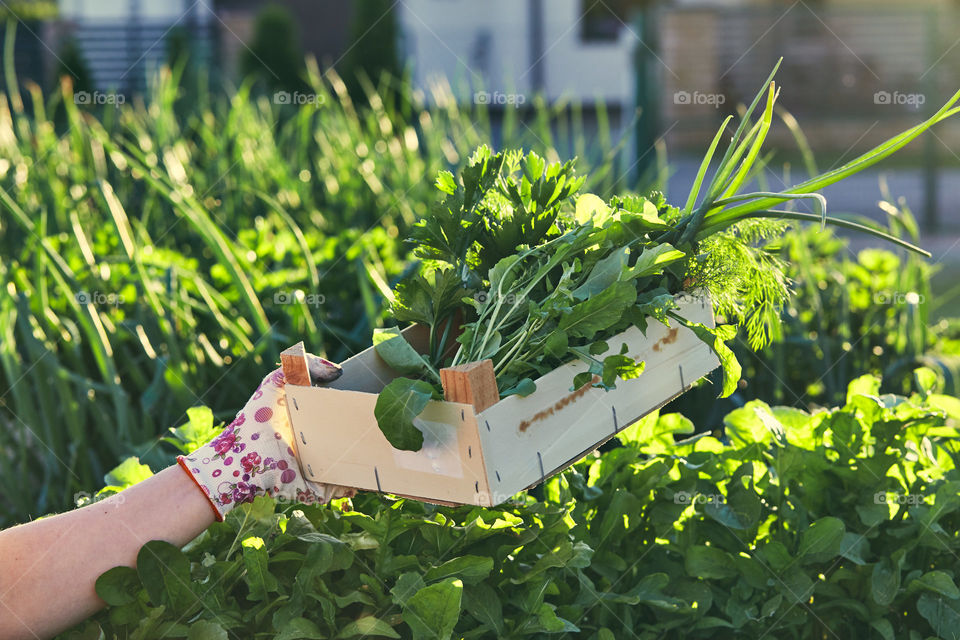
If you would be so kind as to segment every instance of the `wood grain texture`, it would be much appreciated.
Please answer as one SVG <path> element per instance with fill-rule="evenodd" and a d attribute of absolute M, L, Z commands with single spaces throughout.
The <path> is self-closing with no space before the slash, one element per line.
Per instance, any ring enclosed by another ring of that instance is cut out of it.
<path fill-rule="evenodd" d="M 607 391 L 586 385 L 577 389 L 570 388 L 575 375 L 587 369 L 584 363 L 571 362 L 536 380 L 536 392 L 525 397 L 510 396 L 477 415 L 489 481 L 494 498 L 503 501 L 516 492 L 532 486 L 576 461 L 640 418 L 665 404 L 686 390 L 698 379 L 720 365 L 713 351 L 688 329 L 675 324 L 669 328 L 651 319 L 645 335 L 635 326 L 607 341 L 613 347 L 627 343 L 630 357 L 646 362 L 645 373 L 633 380 L 618 380 L 614 390 Z M 680 303 L 679 313 L 690 320 L 714 326 L 710 301 L 692 298 Z"/>
<path fill-rule="evenodd" d="M 281 365 L 284 375 L 285 382 L 289 385 L 304 386 L 309 387 L 311 383 L 305 347 L 302 341 L 281 352 Z"/>
<path fill-rule="evenodd" d="M 495 404 L 500 400 L 492 360 L 486 359 L 481 361 L 445 368 L 440 370 L 441 383 L 444 391 L 444 397 L 447 401 L 472 405 L 477 413 Z"/>

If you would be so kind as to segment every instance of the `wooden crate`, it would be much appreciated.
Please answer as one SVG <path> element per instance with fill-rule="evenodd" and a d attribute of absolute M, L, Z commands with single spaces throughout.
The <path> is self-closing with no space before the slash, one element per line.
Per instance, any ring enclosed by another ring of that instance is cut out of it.
<path fill-rule="evenodd" d="M 646 361 L 646 370 L 638 379 L 617 381 L 615 390 L 606 391 L 587 385 L 571 391 L 574 375 L 587 367 L 577 360 L 536 379 L 536 391 L 527 397 L 511 396 L 494 403 L 471 397 L 472 402 L 431 401 L 414 423 L 424 432 L 424 447 L 416 452 L 393 449 L 381 432 L 373 415 L 378 392 L 398 375 L 370 348 L 342 363 L 343 376 L 325 386 L 309 386 L 300 345 L 286 352 L 283 361 L 287 379 L 287 405 L 295 435 L 297 456 L 307 477 L 315 481 L 397 494 L 435 503 L 495 506 L 573 463 L 634 422 L 687 390 L 691 384 L 720 365 L 715 353 L 688 329 L 674 324 L 670 329 L 651 319 L 645 335 L 634 326 L 608 341 L 613 349 L 626 342 L 631 357 Z M 710 301 L 702 296 L 678 297 L 681 316 L 712 327 L 714 322 Z M 425 332 L 419 327 L 409 327 L 403 333 L 416 349 L 425 348 Z M 475 375 L 470 372 L 459 372 L 456 377 Z"/>

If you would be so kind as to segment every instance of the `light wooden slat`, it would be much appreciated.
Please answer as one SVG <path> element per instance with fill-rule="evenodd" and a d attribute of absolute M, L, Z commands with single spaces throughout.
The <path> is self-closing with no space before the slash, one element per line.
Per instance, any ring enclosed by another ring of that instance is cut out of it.
<path fill-rule="evenodd" d="M 425 432 L 424 448 L 417 452 L 401 451 L 393 448 L 379 429 L 374 414 L 377 394 L 318 387 L 294 387 L 287 390 L 287 404 L 294 430 L 298 457 L 308 479 L 366 490 L 401 494 L 427 501 L 489 505 L 489 493 L 474 414 L 470 405 L 431 401 L 414 423 Z"/>
<path fill-rule="evenodd" d="M 572 362 L 536 380 L 537 390 L 527 397 L 511 396 L 475 414 L 472 404 L 431 401 L 416 422 L 425 434 L 424 448 L 416 453 L 393 449 L 378 428 L 374 414 L 377 394 L 396 374 L 383 363 L 371 348 L 343 363 L 344 376 L 322 387 L 290 386 L 286 393 L 299 459 L 310 480 L 385 492 L 436 502 L 494 506 L 585 455 L 637 419 L 669 401 L 719 365 L 716 355 L 689 330 L 676 325 L 668 329 L 652 319 L 645 334 L 634 327 L 609 340 L 614 347 L 626 342 L 631 356 L 646 361 L 646 370 L 637 380 L 619 381 L 613 392 L 593 388 L 569 389 L 575 374 L 585 369 L 584 363 Z M 681 316 L 713 327 L 710 301 L 702 297 L 678 299 Z M 415 348 L 423 349 L 426 335 L 417 327 L 404 332 Z M 479 363 L 466 371 L 481 370 Z"/>
<path fill-rule="evenodd" d="M 655 321 L 650 321 L 646 336 L 635 326 L 608 341 L 614 348 L 624 342 L 630 347 L 629 356 L 646 362 L 645 373 L 633 380 L 618 380 L 614 390 L 608 391 L 587 386 L 571 391 L 572 380 L 577 373 L 586 370 L 586 365 L 578 362 L 568 364 L 536 380 L 537 390 L 527 397 L 511 396 L 479 414 L 480 436 L 494 500 L 502 502 L 518 491 L 536 484 L 580 458 L 644 415 L 658 408 L 684 391 L 695 381 L 720 365 L 716 356 L 692 331 L 674 324 L 670 329 Z M 712 308 L 694 299 L 681 305 L 681 316 L 713 327 Z"/>

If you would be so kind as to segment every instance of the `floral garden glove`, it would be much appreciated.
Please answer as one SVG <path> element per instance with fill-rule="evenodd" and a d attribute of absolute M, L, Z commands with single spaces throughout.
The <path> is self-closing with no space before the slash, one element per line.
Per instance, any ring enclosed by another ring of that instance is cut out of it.
<path fill-rule="evenodd" d="M 180 466 L 191 475 L 210 500 L 220 521 L 237 504 L 252 501 L 258 494 L 306 503 L 324 503 L 334 498 L 355 494 L 355 489 L 306 481 L 293 450 L 293 435 L 286 406 L 283 371 L 278 369 L 266 376 L 252 396 L 230 425 L 218 436 L 189 455 L 177 457 Z M 312 381 L 329 381 L 339 376 L 340 368 L 320 358 L 308 356 Z"/>

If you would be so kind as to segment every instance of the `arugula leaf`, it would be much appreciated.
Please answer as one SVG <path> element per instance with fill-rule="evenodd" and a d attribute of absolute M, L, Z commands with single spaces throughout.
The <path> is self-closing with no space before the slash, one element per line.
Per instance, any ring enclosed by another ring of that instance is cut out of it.
<path fill-rule="evenodd" d="M 423 433 L 414 424 L 414 419 L 423 411 L 433 394 L 433 387 L 428 382 L 401 377 L 393 380 L 385 387 L 378 397 L 374 411 L 379 427 L 393 447 L 398 449 L 416 451 L 421 449 L 423 444 Z"/>
<path fill-rule="evenodd" d="M 720 360 L 723 373 L 722 389 L 719 397 L 727 397 L 733 394 L 736 390 L 742 375 L 742 369 L 734 353 L 725 343 L 735 338 L 736 334 L 736 327 L 731 325 L 721 325 L 712 329 L 700 323 L 691 322 L 674 313 L 670 315 L 679 320 L 683 325 L 691 329 L 700 339 L 711 347 Z"/>
<path fill-rule="evenodd" d="M 501 397 L 506 397 L 510 395 L 518 395 L 522 397 L 526 397 L 536 391 L 536 384 L 531 378 L 526 377 L 519 380 L 516 384 L 505 390 L 500 392 Z"/>
<path fill-rule="evenodd" d="M 676 249 L 669 244 L 664 243 L 651 247 L 647 247 L 642 251 L 635 264 L 629 268 L 628 275 L 631 278 L 639 278 L 661 273 L 664 266 L 682 259 L 687 255 L 684 252 Z"/>
<path fill-rule="evenodd" d="M 573 337 L 592 339 L 596 333 L 618 322 L 624 311 L 636 301 L 637 293 L 633 284 L 626 282 L 617 282 L 600 293 L 574 306 L 571 311 L 560 319 L 559 328 Z"/>
<path fill-rule="evenodd" d="M 253 600 L 263 600 L 269 597 L 269 593 L 278 589 L 278 582 L 276 577 L 271 574 L 268 568 L 269 559 L 264 540 L 257 536 L 252 536 L 242 541 L 241 545 L 244 564 L 246 568 L 245 580 L 250 588 L 248 599 Z"/>
<path fill-rule="evenodd" d="M 373 345 L 376 352 L 384 361 L 390 367 L 400 374 L 423 374 L 428 373 L 435 374 L 434 370 L 421 354 L 415 350 L 396 327 L 374 329 Z"/>
<path fill-rule="evenodd" d="M 639 377 L 643 372 L 645 368 L 645 362 L 642 361 L 638 362 L 628 356 L 620 354 L 616 354 L 605 357 L 603 361 L 601 377 L 603 384 L 606 388 L 613 388 L 617 379 L 629 380 Z"/>
<path fill-rule="evenodd" d="M 408 600 L 403 608 L 404 620 L 410 628 L 415 640 L 449 640 L 460 615 L 463 584 L 460 579 L 449 579 L 421 589 Z"/>
<path fill-rule="evenodd" d="M 623 247 L 614 250 L 608 255 L 597 261 L 584 283 L 575 289 L 572 293 L 577 300 L 582 300 L 598 294 L 617 281 L 621 279 L 629 256 L 629 248 Z"/>

